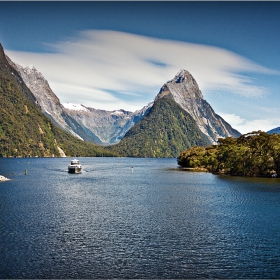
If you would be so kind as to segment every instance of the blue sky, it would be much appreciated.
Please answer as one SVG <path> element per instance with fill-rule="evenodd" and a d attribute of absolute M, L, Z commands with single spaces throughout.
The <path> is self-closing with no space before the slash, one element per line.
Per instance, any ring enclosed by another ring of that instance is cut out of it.
<path fill-rule="evenodd" d="M 163 84 L 174 77 L 180 69 L 187 69 L 196 79 L 204 97 L 217 113 L 242 133 L 260 129 L 266 131 L 279 126 L 280 82 L 280 2 L 210 2 L 168 2 L 105 1 L 97 2 L 0 2 L 0 41 L 9 57 L 15 62 L 23 66 L 34 65 L 44 76 L 62 103 L 69 102 L 106 110 L 123 109 L 134 111 L 141 108 L 154 99 Z"/>

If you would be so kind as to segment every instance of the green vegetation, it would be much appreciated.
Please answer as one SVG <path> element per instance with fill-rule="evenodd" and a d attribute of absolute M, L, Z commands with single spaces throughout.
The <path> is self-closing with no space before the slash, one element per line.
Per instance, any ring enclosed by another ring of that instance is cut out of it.
<path fill-rule="evenodd" d="M 60 156 L 60 148 L 64 151 L 67 156 L 120 156 L 143 157 L 177 157 L 181 150 L 188 148 L 195 145 L 200 145 L 204 146 L 209 144 L 207 138 L 201 133 L 192 117 L 187 113 L 172 99 L 165 97 L 158 100 L 150 110 L 148 114 L 129 131 L 118 145 L 107 147 L 101 146 L 83 141 L 60 129 L 47 117 L 42 113 L 38 104 L 34 96 L 24 83 L 17 71 L 11 67 L 6 59 L 2 46 L 0 44 L 0 157 L 32 157 L 37 156 L 41 157 Z"/>
<path fill-rule="evenodd" d="M 205 147 L 193 147 L 187 150 L 182 151 L 178 159 L 178 164 L 184 167 L 193 168 L 205 168 L 212 172 L 216 172 L 242 176 L 261 177 L 271 177 L 280 174 L 280 135 L 276 134 L 270 135 L 261 131 L 254 132 L 242 135 L 238 138 L 233 138 L 229 137 L 224 139 L 219 139 L 218 145 L 216 145 Z"/>
<path fill-rule="evenodd" d="M 58 146 L 62 149 L 67 156 L 114 156 L 115 154 L 110 151 L 106 150 L 102 147 L 89 143 L 80 140 L 55 126 L 45 115 L 41 113 L 34 96 L 21 79 L 17 71 L 10 66 L 6 59 L 1 44 L 0 47 L 0 157 L 17 157 L 40 156 L 38 157 L 60 156 Z"/>
<path fill-rule="evenodd" d="M 185 111 L 172 99 L 167 97 L 163 97 L 155 102 L 154 106 L 153 106 L 145 117 L 129 130 L 120 143 L 107 149 L 109 149 L 123 156 L 136 157 L 177 157 L 182 150 L 195 145 L 200 145 L 205 146 L 209 144 L 209 141 L 200 131 L 192 117 Z"/>

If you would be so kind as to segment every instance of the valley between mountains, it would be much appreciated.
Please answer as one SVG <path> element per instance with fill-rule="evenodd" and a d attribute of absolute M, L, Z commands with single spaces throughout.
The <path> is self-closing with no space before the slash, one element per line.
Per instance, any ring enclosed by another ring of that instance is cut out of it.
<path fill-rule="evenodd" d="M 177 157 L 182 150 L 195 146 L 205 146 L 217 143 L 219 138 L 231 137 L 238 138 L 241 134 L 222 118 L 214 112 L 211 106 L 204 98 L 195 79 L 187 70 L 181 69 L 171 80 L 166 82 L 155 96 L 154 100 L 142 108 L 134 112 L 122 110 L 109 111 L 92 108 L 85 105 L 61 104 L 59 99 L 52 90 L 48 82 L 35 67 L 23 67 L 12 61 L 5 54 L 0 44 L 0 97 L 1 101 L 0 108 L 0 156 L 4 157 L 21 156 L 118 156 L 145 157 Z"/>

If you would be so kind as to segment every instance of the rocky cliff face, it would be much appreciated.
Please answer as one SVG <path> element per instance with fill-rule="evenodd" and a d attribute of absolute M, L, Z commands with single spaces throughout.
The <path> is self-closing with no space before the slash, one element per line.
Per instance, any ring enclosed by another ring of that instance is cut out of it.
<path fill-rule="evenodd" d="M 59 100 L 57 96 L 55 95 L 50 87 L 48 82 L 38 70 L 34 66 L 28 67 L 23 67 L 18 64 L 14 63 L 10 58 L 6 56 L 7 60 L 11 66 L 17 70 L 26 85 L 34 95 L 36 99 L 36 103 L 40 105 L 42 112 L 50 118 L 61 128 L 69 132 L 73 135 L 81 139 L 83 139 L 65 122 L 65 114 L 64 109 Z"/>
<path fill-rule="evenodd" d="M 36 98 L 36 102 L 41 108 L 42 112 L 50 118 L 61 128 L 69 132 L 78 138 L 100 144 L 116 144 L 123 138 L 125 134 L 147 114 L 154 103 L 154 101 L 136 112 L 131 112 L 123 110 L 108 111 L 95 109 L 81 105 L 79 106 L 74 106 L 70 104 L 61 104 L 58 98 L 51 89 L 48 82 L 38 70 L 34 67 L 23 67 L 13 62 L 7 57 L 6 57 L 10 65 L 18 71 L 24 82 Z M 235 130 L 218 115 L 214 111 L 204 98 L 195 80 L 189 72 L 185 70 L 181 70 L 174 78 L 163 85 L 158 95 L 156 96 L 155 101 L 163 97 L 167 97 L 171 98 L 185 110 L 194 119 L 202 133 L 205 134 L 211 143 L 215 143 L 221 137 L 225 137 L 229 136 L 236 137 L 240 136 L 239 132 Z"/>
<path fill-rule="evenodd" d="M 64 142 L 62 141 L 57 141 L 56 138 L 61 136 L 60 132 L 40 110 L 40 106 L 36 102 L 36 98 L 27 86 L 16 69 L 10 63 L 7 59 L 1 44 L 0 45 L 0 125 L 0 157 L 19 157 L 42 156 L 65 156 L 64 151 L 58 146 Z"/>
<path fill-rule="evenodd" d="M 204 99 L 202 94 L 199 88 L 197 83 L 193 77 L 188 71 L 184 70 L 180 70 L 174 78 L 163 85 L 160 91 L 155 100 L 157 100 L 165 96 L 172 98 L 187 112 L 191 115 L 196 122 L 199 128 L 207 137 L 213 144 L 217 142 L 218 138 L 228 137 L 230 136 L 234 137 L 238 137 L 241 135 L 238 131 L 234 129 L 224 120 L 218 115 L 214 111 L 208 102 Z"/>
<path fill-rule="evenodd" d="M 67 114 L 77 121 L 81 125 L 87 128 L 96 135 L 98 136 L 102 143 L 107 144 L 114 144 L 119 142 L 130 128 L 136 124 L 140 120 L 141 120 L 150 108 L 154 102 L 151 102 L 140 110 L 133 112 L 122 110 L 116 110 L 112 111 L 100 110 L 84 106 L 74 106 L 70 104 L 64 104 Z"/>
<path fill-rule="evenodd" d="M 71 104 L 66 104 L 62 105 L 59 100 L 50 87 L 48 82 L 38 70 L 33 66 L 25 68 L 13 62 L 6 56 L 7 59 L 10 65 L 18 71 L 24 82 L 36 98 L 36 102 L 41 108 L 42 112 L 50 118 L 56 124 L 61 128 L 69 132 L 73 135 L 80 139 L 93 142 L 99 144 L 114 144 L 119 142 L 128 130 L 142 118 L 152 105 L 152 103 L 135 112 L 130 112 L 122 110 L 110 111 L 100 110 L 88 107 L 82 105 L 78 106 L 74 106 Z"/>

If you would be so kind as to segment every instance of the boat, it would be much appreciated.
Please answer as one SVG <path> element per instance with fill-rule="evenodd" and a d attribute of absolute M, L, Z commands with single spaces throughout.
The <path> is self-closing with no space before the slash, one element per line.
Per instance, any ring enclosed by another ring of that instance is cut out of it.
<path fill-rule="evenodd" d="M 68 171 L 69 173 L 73 173 L 78 174 L 76 173 L 81 173 L 82 169 L 82 167 L 79 161 L 80 160 L 74 159 L 73 159 L 68 167 Z"/>

